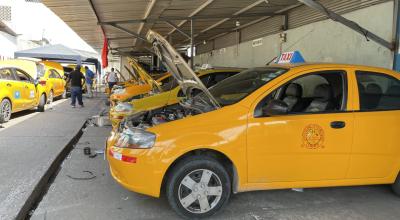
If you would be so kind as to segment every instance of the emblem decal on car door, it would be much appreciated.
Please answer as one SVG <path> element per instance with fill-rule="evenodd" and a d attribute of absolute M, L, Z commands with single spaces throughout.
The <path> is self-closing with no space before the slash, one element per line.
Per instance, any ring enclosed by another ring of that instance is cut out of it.
<path fill-rule="evenodd" d="M 303 140 L 302 146 L 303 148 L 312 149 L 317 149 L 324 148 L 324 144 L 323 146 L 324 140 L 324 131 L 321 126 L 320 126 L 316 124 L 310 124 L 305 127 L 302 134 Z"/>

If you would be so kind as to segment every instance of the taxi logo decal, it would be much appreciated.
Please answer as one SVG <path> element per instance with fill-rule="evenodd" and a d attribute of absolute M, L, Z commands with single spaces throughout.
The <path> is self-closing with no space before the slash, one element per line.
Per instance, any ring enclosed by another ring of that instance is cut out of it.
<path fill-rule="evenodd" d="M 321 126 L 320 126 L 316 124 L 310 124 L 305 127 L 302 134 L 303 140 L 302 146 L 303 148 L 312 149 L 317 149 L 324 148 L 324 144 L 323 146 L 324 140 L 324 131 Z"/>
<path fill-rule="evenodd" d="M 21 98 L 21 94 L 20 91 L 15 91 L 14 94 L 14 98 L 16 99 L 20 99 Z"/>

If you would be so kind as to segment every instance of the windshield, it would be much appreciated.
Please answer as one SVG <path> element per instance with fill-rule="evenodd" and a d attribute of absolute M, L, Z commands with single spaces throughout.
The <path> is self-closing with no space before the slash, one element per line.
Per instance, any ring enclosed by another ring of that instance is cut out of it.
<path fill-rule="evenodd" d="M 287 72 L 287 69 L 279 68 L 261 67 L 263 68 L 254 68 L 246 70 L 234 76 L 228 78 L 222 81 L 209 89 L 210 92 L 215 98 L 221 106 L 231 105 L 236 103 L 243 99 L 249 95 L 253 92 L 284 73 Z M 204 92 L 195 97 L 198 100 L 204 100 Z"/>

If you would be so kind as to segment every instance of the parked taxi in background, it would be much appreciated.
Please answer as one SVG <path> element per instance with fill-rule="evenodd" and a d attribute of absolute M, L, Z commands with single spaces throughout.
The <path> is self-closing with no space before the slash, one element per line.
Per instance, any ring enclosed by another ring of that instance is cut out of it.
<path fill-rule="evenodd" d="M 183 95 L 182 91 L 173 76 L 169 74 L 168 76 L 161 78 L 159 82 L 163 91 L 163 92 L 138 99 L 135 99 L 130 102 L 120 102 L 115 106 L 111 108 L 109 113 L 113 128 L 116 128 L 119 124 L 120 121 L 128 115 L 133 114 L 138 111 L 149 110 L 159 108 L 165 106 L 176 104 L 179 102 L 179 96 Z M 209 88 L 213 86 L 219 82 L 227 78 L 235 75 L 244 69 L 238 68 L 212 68 L 210 69 L 199 70 L 196 74 L 207 88 Z"/>
<path fill-rule="evenodd" d="M 400 132 L 400 74 L 387 69 L 353 65 L 331 64 L 314 64 L 280 65 L 248 69 L 217 84 L 208 90 L 174 49 L 159 35 L 150 30 L 147 36 L 164 63 L 178 81 L 186 97 L 178 106 L 138 113 L 121 122 L 120 128 L 107 140 L 107 155 L 112 176 L 125 187 L 133 191 L 156 197 L 164 191 L 172 208 L 181 216 L 188 218 L 199 218 L 211 216 L 227 203 L 232 193 L 259 190 L 381 184 L 391 184 L 395 193 L 400 196 L 400 149 L 397 136 Z M 193 89 L 202 90 L 198 95 L 190 96 Z M 159 118 L 167 118 L 161 124 Z"/>
<path fill-rule="evenodd" d="M 37 71 L 37 67 L 33 67 L 32 65 L 37 65 L 37 63 L 29 61 L 22 62 L 8 61 L 0 61 L 0 123 L 7 122 L 11 118 L 11 114 L 17 112 L 30 109 L 37 107 L 38 111 L 43 111 L 46 103 L 45 98 L 45 91 L 32 76 L 32 72 L 30 74 L 25 70 L 31 71 Z M 15 65 L 18 64 L 24 63 L 24 65 Z"/>
<path fill-rule="evenodd" d="M 151 93 L 157 93 L 163 91 L 159 83 L 151 77 L 141 65 L 136 60 L 132 58 L 128 58 L 128 62 L 133 69 L 139 76 L 138 82 L 134 84 L 129 84 L 124 88 L 120 88 L 113 91 L 110 97 L 111 106 L 114 106 L 117 102 L 121 102 L 130 101 L 130 99 L 139 98 L 144 94 Z M 164 78 L 158 79 L 163 80 Z"/>
<path fill-rule="evenodd" d="M 48 102 L 52 102 L 54 98 L 59 97 L 66 98 L 67 96 L 66 86 L 66 82 L 64 78 L 64 70 L 61 64 L 60 64 L 56 62 L 48 61 L 41 61 L 40 63 L 44 65 L 44 69 L 38 74 L 39 84 L 40 84 L 46 88 L 46 93 Z"/>

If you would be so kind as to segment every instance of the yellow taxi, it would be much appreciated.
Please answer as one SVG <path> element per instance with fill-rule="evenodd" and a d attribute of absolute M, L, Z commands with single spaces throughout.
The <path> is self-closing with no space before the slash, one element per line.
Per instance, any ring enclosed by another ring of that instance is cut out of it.
<path fill-rule="evenodd" d="M 148 37 L 166 65 L 177 80 L 187 97 L 177 106 L 138 113 L 124 120 L 117 131 L 107 141 L 107 156 L 112 176 L 119 183 L 132 191 L 156 197 L 164 191 L 172 208 L 181 216 L 187 218 L 198 218 L 209 217 L 226 205 L 232 193 L 260 190 L 380 184 L 391 184 L 395 193 L 400 196 L 400 150 L 397 137 L 400 132 L 400 75 L 392 70 L 364 66 L 335 64 L 314 64 L 280 65 L 248 69 L 221 82 L 208 90 L 205 87 L 175 50 L 159 35 L 150 31 Z M 194 97 L 189 94 L 194 88 L 203 91 Z"/>
<path fill-rule="evenodd" d="M 17 66 L 10 65 L 11 62 L 7 62 L 1 61 L 0 64 L 0 123 L 3 123 L 9 121 L 12 113 L 30 109 L 37 107 L 39 111 L 43 111 L 46 103 L 45 98 L 45 91 L 37 85 L 37 80 L 33 79 L 26 71 Z"/>
<path fill-rule="evenodd" d="M 58 97 L 67 98 L 66 83 L 64 79 L 64 70 L 61 64 L 57 63 L 58 62 L 46 61 L 41 61 L 40 63 L 44 65 L 44 68 L 41 73 L 37 76 L 39 79 L 39 84 L 40 84 L 46 88 L 47 101 L 52 102 L 54 98 Z"/>
<path fill-rule="evenodd" d="M 140 76 L 137 83 L 133 84 L 129 84 L 124 88 L 118 88 L 112 91 L 110 98 L 111 106 L 113 106 L 118 102 L 122 102 L 127 101 L 134 98 L 140 98 L 142 94 L 151 93 L 157 93 L 162 91 L 160 84 L 149 75 L 136 60 L 132 58 L 128 58 L 128 62 L 133 69 L 135 73 L 136 73 Z M 164 79 L 163 77 L 158 80 L 160 81 Z M 169 76 L 164 76 L 167 77 Z"/>
<path fill-rule="evenodd" d="M 120 121 L 128 115 L 133 114 L 138 111 L 149 110 L 179 103 L 179 95 L 182 95 L 182 91 L 178 85 L 177 81 L 169 74 L 169 75 L 162 77 L 159 82 L 161 85 L 163 92 L 142 98 L 138 99 L 135 99 L 130 102 L 120 102 L 115 106 L 111 108 L 109 113 L 113 128 L 117 127 Z M 201 70 L 197 72 L 197 75 L 206 87 L 208 88 L 213 86 L 219 82 L 238 73 L 244 69 L 237 68 L 214 68 L 212 69 Z"/>

